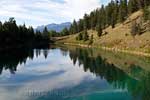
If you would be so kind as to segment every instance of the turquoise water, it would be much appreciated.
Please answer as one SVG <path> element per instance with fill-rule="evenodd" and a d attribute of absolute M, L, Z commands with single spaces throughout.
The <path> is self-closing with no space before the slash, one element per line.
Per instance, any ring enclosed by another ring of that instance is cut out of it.
<path fill-rule="evenodd" d="M 127 58 L 120 56 L 113 56 L 113 53 L 101 52 L 100 50 L 87 49 L 83 48 L 63 47 L 53 47 L 55 48 L 43 49 L 36 49 L 32 50 L 24 49 L 11 50 L 10 52 L 6 51 L 0 53 L 0 74 L 1 72 L 0 79 L 0 100 L 149 100 L 150 86 L 149 87 L 150 79 L 150 75 L 148 70 L 146 70 L 135 62 L 130 64 L 131 68 L 126 68 L 127 63 L 121 64 Z M 149 62 L 144 62 L 145 60 L 141 62 L 148 65 L 149 65 Z M 120 63 L 119 60 L 116 64 L 117 57 L 119 57 Z M 104 54 L 106 53 L 106 57 Z"/>

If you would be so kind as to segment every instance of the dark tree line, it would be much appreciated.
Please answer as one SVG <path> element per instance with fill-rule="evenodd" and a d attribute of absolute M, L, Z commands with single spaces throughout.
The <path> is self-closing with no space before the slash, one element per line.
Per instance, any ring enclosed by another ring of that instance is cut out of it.
<path fill-rule="evenodd" d="M 111 2 L 106 6 L 102 5 L 101 8 L 99 8 L 93 11 L 89 14 L 85 14 L 83 18 L 78 21 L 75 21 L 75 19 L 69 29 L 66 33 L 60 34 L 57 36 L 62 36 L 70 34 L 75 34 L 89 29 L 93 29 L 98 31 L 98 36 L 101 36 L 104 28 L 109 27 L 107 26 L 112 26 L 112 28 L 115 28 L 115 26 L 117 23 L 121 23 L 125 21 L 128 17 L 128 16 L 134 12 L 140 10 L 138 9 L 143 9 L 144 13 L 145 16 L 144 16 L 146 20 L 149 20 L 149 16 L 150 16 L 148 8 L 150 4 L 150 0 L 111 0 Z"/>
<path fill-rule="evenodd" d="M 61 32 L 57 32 L 54 30 L 49 31 L 49 36 L 52 37 L 56 37 L 69 35 L 69 31 L 68 28 L 64 28 Z"/>
<path fill-rule="evenodd" d="M 26 45 L 30 46 L 42 44 L 40 43 L 47 43 L 49 42 L 49 38 L 48 34 L 49 36 L 47 29 L 44 30 L 43 33 L 42 33 L 38 31 L 34 32 L 34 29 L 31 27 L 27 28 L 25 24 L 23 25 L 19 25 L 19 27 L 16 23 L 16 20 L 13 18 L 8 19 L 10 20 L 3 22 L 5 23 L 0 22 L 0 44 L 1 48 L 14 47 L 18 47 Z"/>

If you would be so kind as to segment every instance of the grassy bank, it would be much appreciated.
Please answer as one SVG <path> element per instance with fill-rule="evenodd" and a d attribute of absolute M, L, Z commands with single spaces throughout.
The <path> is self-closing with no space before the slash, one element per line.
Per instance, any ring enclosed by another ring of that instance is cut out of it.
<path fill-rule="evenodd" d="M 80 33 L 75 34 L 66 36 L 64 37 L 59 37 L 55 38 L 56 42 L 57 43 L 61 43 L 69 45 L 76 45 L 84 47 L 94 47 L 101 48 L 107 50 L 118 52 L 121 52 L 133 54 L 146 56 L 150 56 L 150 21 L 144 22 L 143 19 L 143 14 L 142 10 L 139 10 L 127 18 L 127 20 L 122 23 L 118 23 L 115 28 L 109 27 L 103 30 L 103 33 L 101 37 L 98 37 L 97 32 L 98 31 L 92 30 L 88 30 L 88 35 L 90 38 L 93 34 L 93 42 L 90 46 L 89 44 L 90 40 L 86 41 L 81 40 L 81 41 L 76 40 L 76 38 Z M 137 23 L 142 23 L 141 26 L 145 29 L 142 34 L 134 36 L 134 38 L 131 34 L 131 29 L 132 23 L 135 21 L 139 22 Z M 104 33 L 108 32 L 107 33 L 107 34 Z"/>
<path fill-rule="evenodd" d="M 93 45 L 83 44 L 78 43 L 80 44 L 74 43 L 62 43 L 65 45 L 78 46 L 88 48 L 98 48 L 109 51 L 116 52 L 120 52 L 130 54 L 142 56 L 150 57 L 150 53 L 148 53 L 140 51 L 133 50 L 127 49 L 121 49 L 117 48 L 105 47 Z M 59 44 L 61 43 L 57 43 L 55 44 Z"/>

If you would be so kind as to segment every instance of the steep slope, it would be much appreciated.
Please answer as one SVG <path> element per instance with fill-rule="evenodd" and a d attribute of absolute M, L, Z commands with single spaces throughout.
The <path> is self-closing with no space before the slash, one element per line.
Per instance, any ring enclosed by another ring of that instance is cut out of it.
<path fill-rule="evenodd" d="M 112 48 L 124 49 L 131 50 L 136 50 L 144 52 L 150 52 L 150 21 L 144 22 L 143 19 L 143 14 L 142 10 L 141 10 L 134 13 L 130 16 L 127 19 L 124 23 L 118 23 L 115 28 L 107 27 L 107 28 L 103 30 L 103 33 L 101 37 L 99 37 L 97 36 L 97 32 L 94 30 L 88 30 L 88 32 L 89 38 L 93 33 L 94 40 L 93 38 L 93 43 L 92 45 L 96 46 L 100 46 L 104 47 L 104 46 Z M 83 42 L 85 41 L 78 41 L 77 42 L 76 37 L 79 33 L 78 34 L 67 36 L 63 39 L 57 42 L 67 43 L 78 44 L 88 44 L 89 42 L 90 41 Z M 131 26 L 134 21 L 135 21 L 141 25 L 143 30 L 141 35 L 136 35 L 134 38 L 131 34 Z M 104 34 L 107 33 L 109 34 Z"/>

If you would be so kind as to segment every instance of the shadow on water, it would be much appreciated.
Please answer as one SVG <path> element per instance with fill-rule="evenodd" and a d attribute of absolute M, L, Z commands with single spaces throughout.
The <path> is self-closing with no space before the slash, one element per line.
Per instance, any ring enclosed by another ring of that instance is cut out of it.
<path fill-rule="evenodd" d="M 120 64 L 115 63 L 110 63 L 108 60 L 112 58 L 106 58 L 100 55 L 95 55 L 95 51 L 91 50 L 93 49 L 77 48 L 67 48 L 59 47 L 59 48 L 61 51 L 63 56 L 67 56 L 68 51 L 69 52 L 69 56 L 72 61 L 72 62 L 74 65 L 83 66 L 85 72 L 89 71 L 102 79 L 104 79 L 116 89 L 121 89 L 126 90 L 132 95 L 135 100 L 149 100 L 150 96 L 150 85 L 149 87 L 150 79 L 150 72 L 142 68 L 142 66 L 137 65 L 133 63 L 130 64 L 127 71 L 117 66 L 118 65 Z M 3 70 L 9 70 L 14 75 L 17 70 L 17 66 L 20 64 L 26 63 L 27 59 L 34 59 L 34 57 L 37 57 L 42 54 L 47 58 L 48 52 L 48 48 L 50 47 L 47 47 L 43 48 L 39 48 L 33 49 L 25 48 L 27 49 L 21 48 L 10 50 L 0 51 L 0 73 L 1 75 Z M 63 100 L 63 99 L 63 97 L 59 96 L 56 95 L 57 99 L 56 97 L 55 100 L 59 100 L 59 99 Z M 44 97 L 45 99 L 43 100 L 47 100 L 51 98 L 49 97 Z M 67 99 L 64 99 L 65 100 L 74 100 L 71 98 Z M 79 100 L 80 100 L 80 97 L 76 99 Z M 124 62 L 125 65 L 128 63 Z M 40 98 L 36 100 L 40 100 L 41 96 Z M 87 99 L 87 100 L 91 100 L 92 99 Z M 90 97 L 90 95 L 86 95 Z M 121 60 L 124 61 L 124 59 Z"/>

